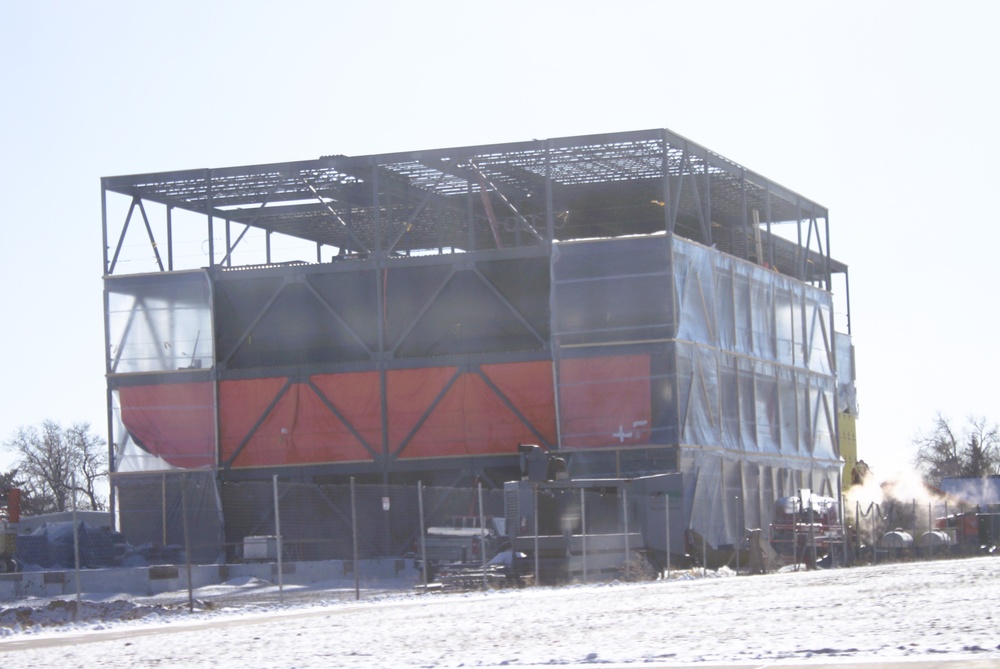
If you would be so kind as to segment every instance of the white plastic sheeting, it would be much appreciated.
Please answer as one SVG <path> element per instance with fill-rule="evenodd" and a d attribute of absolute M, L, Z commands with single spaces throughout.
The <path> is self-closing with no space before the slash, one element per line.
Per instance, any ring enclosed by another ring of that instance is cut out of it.
<path fill-rule="evenodd" d="M 832 295 L 785 276 L 675 237 L 673 243 L 674 293 L 679 317 L 676 331 L 682 444 L 717 445 L 731 450 L 836 459 L 836 385 L 833 373 Z"/>
<path fill-rule="evenodd" d="M 114 471 L 123 473 L 212 466 L 216 457 L 214 438 L 192 446 L 189 431 L 199 432 L 198 426 L 212 420 L 214 405 L 210 373 L 215 363 L 211 285 L 205 269 L 179 272 L 112 277 L 106 280 L 109 348 L 107 362 L 109 370 L 120 385 L 112 390 L 113 440 L 115 447 Z M 178 426 L 169 435 L 149 427 L 158 423 Z M 123 414 L 123 392 L 131 399 Z M 169 421 L 161 417 L 171 413 Z M 182 452 L 184 457 L 170 457 Z"/>
<path fill-rule="evenodd" d="M 594 355 L 612 350 L 644 351 L 650 358 L 651 415 L 650 448 L 675 446 L 678 450 L 677 468 L 683 473 L 689 525 L 713 544 L 737 542 L 744 528 L 765 526 L 770 522 L 774 500 L 805 487 L 836 497 L 839 493 L 840 454 L 837 439 L 838 388 L 832 294 L 793 278 L 678 237 L 663 235 L 560 244 L 554 269 L 554 327 L 559 355 Z M 853 397 L 853 368 L 839 390 Z"/>
<path fill-rule="evenodd" d="M 157 372 L 209 368 L 214 364 L 213 351 L 211 288 L 205 270 L 110 278 L 106 281 L 108 305 L 107 309 L 109 338 L 108 365 L 111 373 Z"/>

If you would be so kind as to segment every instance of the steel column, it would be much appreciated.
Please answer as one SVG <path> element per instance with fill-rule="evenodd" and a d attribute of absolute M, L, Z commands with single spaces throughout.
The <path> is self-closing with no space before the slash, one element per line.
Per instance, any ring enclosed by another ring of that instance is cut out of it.
<path fill-rule="evenodd" d="M 111 349 L 110 338 L 110 303 L 106 277 L 110 274 L 108 258 L 107 203 L 107 192 L 102 178 L 101 205 L 103 254 L 103 270 L 105 278 L 103 282 L 104 332 L 104 357 L 106 378 L 110 377 L 111 372 L 110 353 Z M 106 400 L 107 440 L 109 471 L 109 510 L 112 531 L 117 528 L 117 520 L 116 507 L 117 499 L 113 476 L 115 471 L 116 459 L 113 402 L 113 391 L 110 384 L 106 384 Z"/>
<path fill-rule="evenodd" d="M 551 253 L 551 248 L 555 241 L 554 224 L 554 209 L 553 200 L 552 177 L 551 150 L 549 140 L 543 141 L 543 148 L 545 155 L 545 185 L 546 219 L 547 248 Z"/>
<path fill-rule="evenodd" d="M 706 148 L 705 153 L 704 175 L 705 185 L 704 208 L 705 206 L 704 223 L 704 227 L 706 238 L 704 243 L 708 246 L 713 246 L 712 222 L 711 191 L 711 184 L 710 161 L 709 154 Z"/>
<path fill-rule="evenodd" d="M 166 209 L 166 223 L 167 245 L 168 271 L 174 271 L 173 258 L 173 235 L 172 216 L 173 206 L 168 205 Z"/>
<path fill-rule="evenodd" d="M 206 197 L 208 237 L 208 251 L 209 259 L 208 266 L 211 267 L 214 265 L 214 230 L 212 194 L 212 175 L 211 170 L 206 170 L 204 178 L 206 185 Z"/>

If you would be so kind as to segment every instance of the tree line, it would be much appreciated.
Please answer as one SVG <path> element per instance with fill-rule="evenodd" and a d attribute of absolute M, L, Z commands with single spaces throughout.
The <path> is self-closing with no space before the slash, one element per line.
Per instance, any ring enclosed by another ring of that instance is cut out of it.
<path fill-rule="evenodd" d="M 54 420 L 44 420 L 40 426 L 21 427 L 2 444 L 3 449 L 16 457 L 12 468 L 0 475 L 0 489 L 17 488 L 21 490 L 21 511 L 23 515 L 34 515 L 71 510 L 75 508 L 85 510 L 106 510 L 107 501 L 101 490 L 109 475 L 107 442 L 92 432 L 88 422 L 74 423 L 65 428 Z"/>

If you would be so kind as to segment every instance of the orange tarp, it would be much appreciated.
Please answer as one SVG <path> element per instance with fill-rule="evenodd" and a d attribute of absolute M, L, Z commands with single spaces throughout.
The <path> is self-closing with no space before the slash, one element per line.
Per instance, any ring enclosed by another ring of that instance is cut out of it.
<path fill-rule="evenodd" d="M 209 382 L 124 387 L 119 390 L 122 423 L 140 447 L 176 467 L 193 468 L 215 465 L 213 384 Z"/>
<path fill-rule="evenodd" d="M 388 377 L 390 441 L 393 452 L 404 446 L 399 456 L 405 458 L 516 453 L 517 444 L 523 442 L 535 443 L 541 440 L 478 373 L 465 373 L 455 378 L 456 368 L 395 370 Z M 551 362 L 539 362 L 484 365 L 481 371 L 507 399 L 550 444 L 555 442 L 554 396 L 551 379 Z M 452 378 L 453 383 L 417 431 L 404 443 L 421 417 Z"/>
<path fill-rule="evenodd" d="M 246 440 L 232 466 L 243 467 L 370 460 L 382 451 L 380 379 L 377 371 L 313 376 L 310 380 L 343 418 L 343 422 L 306 383 L 291 383 L 278 400 L 274 399 L 287 384 L 284 378 L 227 381 L 220 384 L 220 412 L 222 428 L 221 462 L 227 462 Z M 402 458 L 435 457 L 515 453 L 518 442 L 540 442 L 538 435 L 522 420 L 478 373 L 457 374 L 455 366 L 391 371 L 387 373 L 388 452 Z M 550 444 L 555 442 L 554 396 L 551 379 L 551 362 L 540 362 L 485 365 L 480 369 L 487 378 Z M 275 406 L 247 440 L 248 435 L 273 401 Z"/>
<path fill-rule="evenodd" d="M 403 458 L 422 458 L 515 453 L 518 442 L 556 444 L 556 418 L 551 361 L 482 365 L 479 372 L 458 373 L 456 366 L 387 371 L 388 455 Z M 288 383 L 285 377 L 226 381 L 219 384 L 220 462 L 247 467 L 371 460 L 383 452 L 381 384 L 378 371 L 315 375 L 307 382 Z M 560 362 L 560 414 L 564 449 L 596 448 L 644 443 L 648 439 L 650 415 L 649 357 L 644 355 L 567 359 Z M 144 448 L 177 466 L 194 467 L 214 464 L 214 419 L 211 382 L 120 389 L 123 422 Z"/>
<path fill-rule="evenodd" d="M 284 378 L 224 381 L 220 385 L 220 411 L 222 431 L 221 462 L 227 462 L 246 439 L 232 466 L 240 467 L 370 460 L 372 456 L 350 430 L 324 403 L 308 384 L 292 383 L 285 391 L 251 436 L 250 431 L 287 382 Z M 349 419 L 378 415 L 378 374 L 370 372 L 317 377 L 316 384 L 331 403 Z M 382 448 L 378 432 L 366 436 L 376 450 Z"/>
<path fill-rule="evenodd" d="M 650 364 L 648 355 L 626 355 L 588 358 L 564 359 L 559 365 L 560 417 L 562 448 L 566 450 L 636 445 L 648 443 L 651 425 Z"/>

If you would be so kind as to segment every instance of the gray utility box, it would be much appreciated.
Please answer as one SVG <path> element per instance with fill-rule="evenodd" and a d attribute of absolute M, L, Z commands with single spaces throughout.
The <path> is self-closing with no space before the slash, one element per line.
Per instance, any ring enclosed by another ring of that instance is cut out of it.
<path fill-rule="evenodd" d="M 249 536 L 244 538 L 243 545 L 243 559 L 246 561 L 271 561 L 277 559 L 277 537 L 273 536 Z"/>

